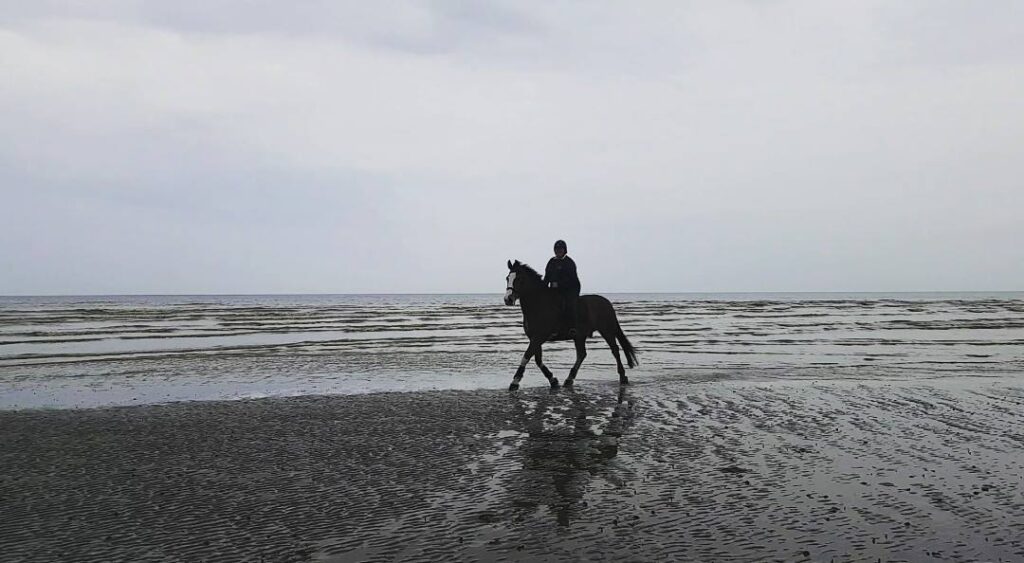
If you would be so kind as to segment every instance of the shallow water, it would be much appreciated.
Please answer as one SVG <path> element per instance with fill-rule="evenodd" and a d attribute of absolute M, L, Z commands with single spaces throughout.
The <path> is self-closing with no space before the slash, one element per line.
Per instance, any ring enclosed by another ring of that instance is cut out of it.
<path fill-rule="evenodd" d="M 196 296 L 0 297 L 0 408 L 69 407 L 282 395 L 343 394 L 405 390 L 495 388 L 507 385 L 526 345 L 519 308 L 503 306 L 500 295 L 314 295 L 306 296 Z M 904 294 L 609 294 L 625 332 L 640 354 L 641 366 L 629 374 L 636 379 L 665 379 L 922 378 L 1019 374 L 1024 370 L 1024 293 L 918 293 Z M 580 379 L 614 379 L 614 361 L 599 337 L 591 341 Z M 569 343 L 545 346 L 545 362 L 563 379 L 575 356 Z M 542 375 L 531 365 L 524 384 L 543 384 Z"/>

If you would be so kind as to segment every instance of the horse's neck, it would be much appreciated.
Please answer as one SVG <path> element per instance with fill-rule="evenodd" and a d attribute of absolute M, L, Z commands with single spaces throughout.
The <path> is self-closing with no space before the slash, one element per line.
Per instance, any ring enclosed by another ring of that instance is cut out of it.
<path fill-rule="evenodd" d="M 532 285 L 520 293 L 520 301 L 525 309 L 526 308 L 540 302 L 546 290 L 545 286 L 539 285 Z"/>

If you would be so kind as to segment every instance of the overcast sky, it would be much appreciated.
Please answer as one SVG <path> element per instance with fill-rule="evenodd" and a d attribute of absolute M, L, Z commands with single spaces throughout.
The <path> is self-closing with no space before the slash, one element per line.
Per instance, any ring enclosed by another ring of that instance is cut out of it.
<path fill-rule="evenodd" d="M 555 238 L 565 238 L 587 291 L 854 291 L 1024 290 L 1024 1 L 1006 1 L 506 2 L 0 1 L 0 294 L 502 292 L 508 258 L 544 266 Z"/>

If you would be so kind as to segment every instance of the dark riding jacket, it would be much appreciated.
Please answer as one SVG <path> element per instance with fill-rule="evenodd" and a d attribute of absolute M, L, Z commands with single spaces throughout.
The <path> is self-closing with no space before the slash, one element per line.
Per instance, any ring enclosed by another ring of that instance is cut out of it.
<path fill-rule="evenodd" d="M 556 257 L 552 257 L 547 264 L 544 278 L 544 282 L 550 287 L 556 288 L 561 292 L 572 292 L 578 295 L 580 291 L 581 285 L 577 273 L 576 263 L 567 255 L 560 259 Z"/>

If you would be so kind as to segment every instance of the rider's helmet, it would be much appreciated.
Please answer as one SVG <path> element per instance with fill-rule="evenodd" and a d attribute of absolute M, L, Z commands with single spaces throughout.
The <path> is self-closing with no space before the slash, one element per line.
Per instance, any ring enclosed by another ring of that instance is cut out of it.
<path fill-rule="evenodd" d="M 554 244 L 554 249 L 557 250 L 560 248 L 564 251 L 567 251 L 567 246 L 564 240 L 557 240 Z"/>

